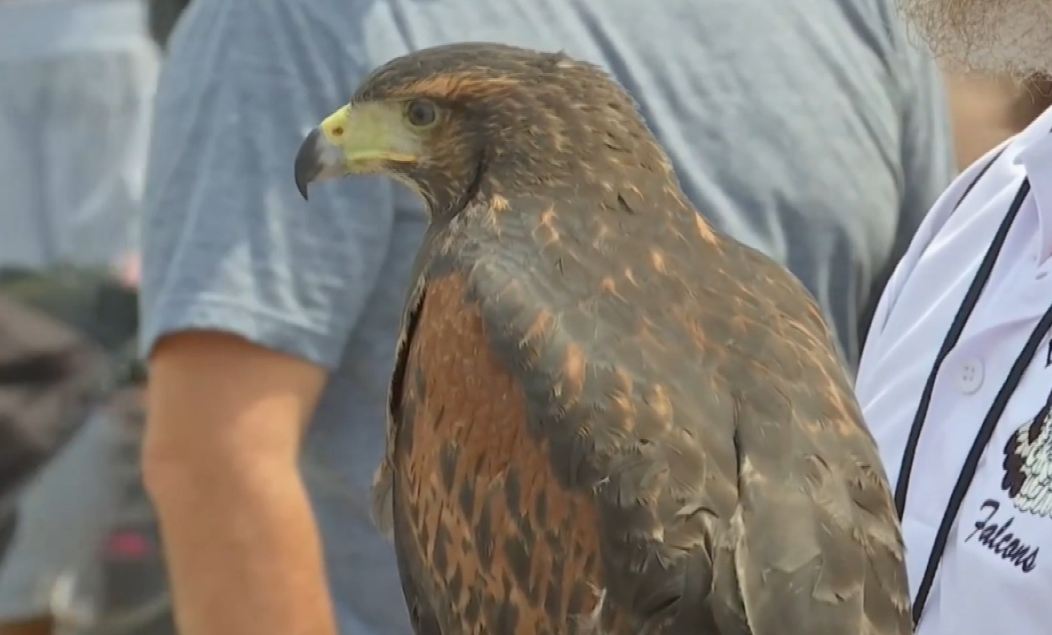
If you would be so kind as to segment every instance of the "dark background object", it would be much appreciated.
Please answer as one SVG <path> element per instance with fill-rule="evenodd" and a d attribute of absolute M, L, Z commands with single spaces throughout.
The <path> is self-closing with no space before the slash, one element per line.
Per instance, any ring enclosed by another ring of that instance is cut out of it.
<path fill-rule="evenodd" d="M 141 367 L 135 355 L 135 335 L 138 324 L 136 292 L 121 285 L 108 271 L 67 267 L 57 267 L 41 271 L 13 268 L 0 269 L 0 558 L 13 533 L 15 499 L 24 484 L 74 435 L 91 411 L 117 386 L 141 380 Z"/>
<path fill-rule="evenodd" d="M 152 36 L 162 48 L 166 47 L 168 39 L 179 17 L 191 0 L 149 0 L 149 29 Z"/>
<path fill-rule="evenodd" d="M 56 453 L 80 426 L 92 406 L 102 394 L 104 383 L 104 355 L 99 347 L 73 328 L 38 309 L 20 302 L 0 290 L 0 559 L 13 536 L 15 517 L 15 501 L 18 491 L 47 460 Z"/>

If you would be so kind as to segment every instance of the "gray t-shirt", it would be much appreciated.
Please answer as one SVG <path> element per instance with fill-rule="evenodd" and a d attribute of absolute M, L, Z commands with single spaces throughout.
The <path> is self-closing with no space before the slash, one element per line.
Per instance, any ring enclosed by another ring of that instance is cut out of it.
<path fill-rule="evenodd" d="M 324 536 L 329 573 L 344 633 L 408 633 L 392 552 L 368 520 L 369 484 L 383 446 L 384 406 L 402 300 L 412 258 L 426 223 L 421 205 L 404 190 L 380 178 L 355 178 L 314 188 L 309 205 L 299 199 L 292 180 L 292 159 L 307 129 L 348 99 L 368 69 L 412 49 L 458 40 L 498 41 L 567 53 L 605 65 L 634 95 L 673 159 L 688 195 L 716 225 L 792 267 L 833 318 L 850 359 L 856 359 L 858 315 L 880 279 L 952 172 L 951 151 L 941 88 L 932 61 L 908 47 L 891 9 L 892 0 L 664 0 L 650 4 L 635 0 L 195 0 L 174 33 L 156 104 L 152 159 L 147 180 L 142 344 L 147 352 L 162 334 L 193 328 L 221 329 L 318 363 L 333 372 L 306 446 L 304 467 Z"/>

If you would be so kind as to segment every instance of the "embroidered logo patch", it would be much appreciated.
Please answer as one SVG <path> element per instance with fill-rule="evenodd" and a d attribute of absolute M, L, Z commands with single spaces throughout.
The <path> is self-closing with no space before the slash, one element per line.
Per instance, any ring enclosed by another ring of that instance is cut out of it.
<path fill-rule="evenodd" d="M 1008 494 L 1017 510 L 1045 518 L 1052 517 L 1052 420 L 1051 406 L 1047 403 L 1032 421 L 1024 425 L 1010 437 L 1004 449 L 1005 458 L 1003 464 L 1005 472 L 1002 482 L 1002 487 Z"/>
<path fill-rule="evenodd" d="M 1009 531 L 1015 521 L 1014 517 L 1005 518 L 996 516 L 1000 508 L 1000 503 L 989 498 L 981 506 L 980 511 L 982 515 L 974 524 L 974 529 L 963 541 L 968 542 L 975 538 L 984 547 L 1002 559 L 1010 563 L 1025 573 L 1031 572 L 1038 564 L 1039 547 L 1029 545 L 1011 531 Z"/>

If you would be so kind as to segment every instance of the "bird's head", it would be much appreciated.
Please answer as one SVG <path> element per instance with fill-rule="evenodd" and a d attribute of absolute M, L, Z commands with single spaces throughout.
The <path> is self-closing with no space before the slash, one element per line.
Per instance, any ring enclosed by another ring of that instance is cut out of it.
<path fill-rule="evenodd" d="M 625 169 L 645 169 L 667 178 L 672 171 L 629 96 L 599 68 L 564 56 L 495 44 L 467 43 L 425 49 L 393 60 L 371 73 L 349 103 L 326 118 L 304 141 L 294 162 L 297 187 L 306 198 L 309 183 L 350 174 L 385 173 L 409 185 L 425 198 L 432 213 L 456 212 L 486 183 L 497 183 L 505 195 L 516 190 L 626 178 Z"/>

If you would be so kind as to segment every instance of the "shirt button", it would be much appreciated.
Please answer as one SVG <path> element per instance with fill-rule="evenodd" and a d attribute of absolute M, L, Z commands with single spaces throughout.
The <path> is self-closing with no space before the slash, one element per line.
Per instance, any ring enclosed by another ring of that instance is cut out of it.
<path fill-rule="evenodd" d="M 978 360 L 968 360 L 961 364 L 957 376 L 957 384 L 960 391 L 966 394 L 973 394 L 981 387 L 983 380 L 983 364 Z"/>

